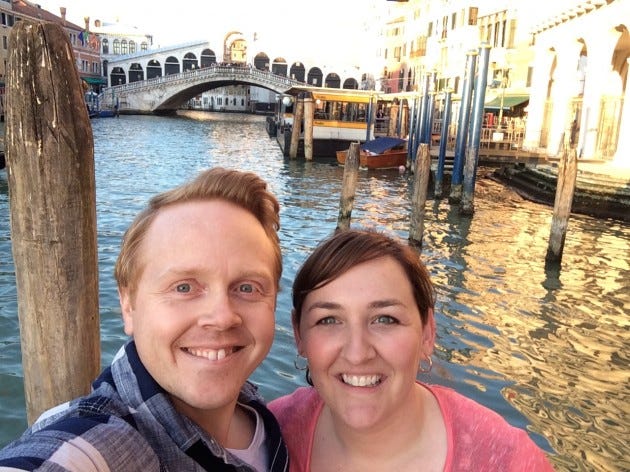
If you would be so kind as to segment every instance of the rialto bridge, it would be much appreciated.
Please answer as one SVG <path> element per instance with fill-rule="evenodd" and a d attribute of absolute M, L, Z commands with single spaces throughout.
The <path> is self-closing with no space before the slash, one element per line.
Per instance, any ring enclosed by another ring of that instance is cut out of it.
<path fill-rule="evenodd" d="M 295 85 L 306 85 L 342 89 L 357 89 L 365 87 L 355 69 L 352 74 L 345 70 L 333 71 L 317 65 L 310 65 L 295 59 L 290 62 L 279 56 L 272 59 L 264 52 L 258 52 L 253 58 L 248 59 L 246 41 L 240 37 L 240 32 L 227 34 L 222 51 L 217 52 L 208 42 L 202 41 L 140 52 L 132 55 L 111 57 L 103 64 L 109 87 L 104 89 L 101 96 L 101 104 L 106 107 L 118 106 L 120 111 L 130 113 L 166 113 L 176 109 L 190 99 L 209 89 L 235 84 L 258 86 L 282 94 Z"/>

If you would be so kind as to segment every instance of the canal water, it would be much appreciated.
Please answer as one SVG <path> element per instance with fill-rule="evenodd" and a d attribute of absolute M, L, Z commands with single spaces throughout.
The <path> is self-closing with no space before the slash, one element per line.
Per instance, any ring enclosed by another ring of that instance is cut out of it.
<path fill-rule="evenodd" d="M 520 199 L 515 193 L 479 174 L 473 217 L 464 217 L 446 201 L 428 201 L 422 255 L 436 284 L 438 337 L 433 371 L 421 380 L 447 385 L 502 414 L 511 424 L 527 430 L 535 442 L 548 453 L 558 470 L 630 470 L 628 413 L 630 409 L 628 312 L 630 307 L 630 226 L 620 222 L 573 215 L 570 221 L 561 271 L 547 271 L 544 264 L 552 209 Z M 343 171 L 333 160 L 312 162 L 283 158 L 276 142 L 265 134 L 264 117 L 192 112 L 178 117 L 131 116 L 94 120 L 101 318 L 102 362 L 106 366 L 125 339 L 112 271 L 123 231 L 150 196 L 184 181 L 206 167 L 221 166 L 255 171 L 265 178 L 281 203 L 281 236 L 285 269 L 278 301 L 276 337 L 270 355 L 252 377 L 269 400 L 306 383 L 293 364 L 295 353 L 290 324 L 290 287 L 296 270 L 316 244 L 335 229 Z M 7 443 L 26 427 L 15 281 L 11 250 L 6 170 L 0 174 L 0 446 Z M 408 239 L 412 177 L 393 171 L 361 171 L 352 216 L 352 226 L 373 227 Z"/>

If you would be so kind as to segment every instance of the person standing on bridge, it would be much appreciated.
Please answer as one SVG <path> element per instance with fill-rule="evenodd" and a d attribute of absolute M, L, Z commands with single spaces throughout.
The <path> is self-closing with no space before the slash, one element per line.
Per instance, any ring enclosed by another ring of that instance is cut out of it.
<path fill-rule="evenodd" d="M 276 299 L 282 267 L 279 239 L 279 204 L 262 179 L 252 173 L 216 168 L 200 173 L 193 181 L 151 198 L 147 208 L 138 215 L 125 234 L 115 269 L 125 333 L 131 336 L 108 367 L 93 384 L 93 392 L 47 411 L 18 439 L 0 450 L 0 470 L 146 471 L 288 471 L 288 453 L 275 418 L 265 406 L 254 385 L 246 380 L 269 352 L 274 336 Z"/>

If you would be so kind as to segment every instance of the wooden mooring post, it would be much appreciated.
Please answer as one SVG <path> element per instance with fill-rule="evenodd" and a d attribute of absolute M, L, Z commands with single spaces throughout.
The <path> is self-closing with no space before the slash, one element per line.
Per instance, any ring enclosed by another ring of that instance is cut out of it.
<path fill-rule="evenodd" d="M 431 170 L 431 159 L 429 145 L 425 143 L 420 143 L 415 160 L 416 166 L 414 176 L 414 184 L 412 197 L 409 240 L 415 245 L 421 248 L 424 229 L 424 225 L 425 205 L 427 197 L 429 178 Z"/>
<path fill-rule="evenodd" d="M 358 178 L 358 174 L 360 161 L 359 155 L 360 151 L 360 145 L 357 141 L 350 144 L 344 165 L 343 179 L 338 219 L 336 231 L 349 229 L 350 225 L 351 217 Z"/>
<path fill-rule="evenodd" d="M 575 188 L 577 176 L 577 155 L 576 148 L 570 144 L 570 140 L 565 138 L 565 143 L 563 149 L 563 153 L 559 165 L 557 183 L 551 227 L 546 259 L 546 264 L 558 264 L 561 262 Z"/>
<path fill-rule="evenodd" d="M 313 131 L 314 109 L 314 101 L 311 93 L 306 93 L 303 100 L 304 128 L 304 158 L 309 161 L 313 159 Z"/>
<path fill-rule="evenodd" d="M 27 415 L 29 425 L 46 409 L 89 391 L 91 382 L 100 370 L 99 308 L 93 136 L 73 53 L 67 34 L 58 24 L 22 20 L 13 27 L 10 37 L 6 100 L 6 149 L 12 246 L 15 268 Z"/>
<path fill-rule="evenodd" d="M 292 128 L 290 145 L 289 152 L 289 157 L 294 160 L 297 156 L 301 132 L 303 115 L 304 113 L 304 98 L 301 92 L 296 99 L 294 105 L 295 111 L 294 115 Z"/>

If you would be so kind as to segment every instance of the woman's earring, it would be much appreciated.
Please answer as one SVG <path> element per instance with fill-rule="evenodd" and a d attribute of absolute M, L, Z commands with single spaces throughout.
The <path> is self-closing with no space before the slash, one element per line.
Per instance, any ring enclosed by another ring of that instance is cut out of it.
<path fill-rule="evenodd" d="M 418 372 L 424 374 L 430 373 L 432 369 L 432 365 L 433 365 L 431 356 L 428 356 L 426 360 L 427 365 L 423 365 L 423 360 L 420 361 Z"/>
<path fill-rule="evenodd" d="M 308 359 L 304 357 L 302 357 L 298 352 L 294 360 L 294 365 L 297 370 L 304 371 L 308 369 Z"/>

